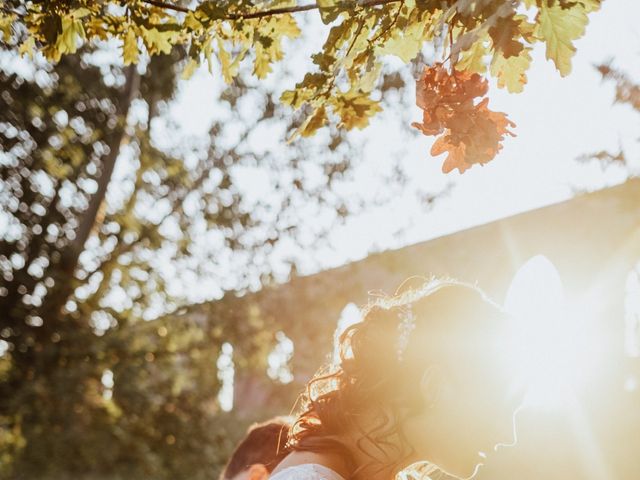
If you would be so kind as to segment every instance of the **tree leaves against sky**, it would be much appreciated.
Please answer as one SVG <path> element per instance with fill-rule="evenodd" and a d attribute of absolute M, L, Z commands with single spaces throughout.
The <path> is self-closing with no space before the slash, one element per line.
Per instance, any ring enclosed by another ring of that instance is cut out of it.
<path fill-rule="evenodd" d="M 246 309 L 233 309 L 235 294 L 295 275 L 302 249 L 329 247 L 325 235 L 349 215 L 377 206 L 403 191 L 395 169 L 374 201 L 348 189 L 360 158 L 360 145 L 334 124 L 288 148 L 264 149 L 249 137 L 291 132 L 304 120 L 278 101 L 280 80 L 291 74 L 279 68 L 267 82 L 252 77 L 253 65 L 243 63 L 233 83 L 214 95 L 217 114 L 204 138 L 196 139 L 177 131 L 168 106 L 176 99 L 179 71 L 186 61 L 182 46 L 154 56 L 135 68 L 105 59 L 109 44 L 85 45 L 53 65 L 41 57 L 18 59 L 19 44 L 0 48 L 0 211 L 4 228 L 0 237 L 0 453 L 0 477 L 59 478 L 81 471 L 89 478 L 98 472 L 126 478 L 211 478 L 233 444 L 226 436 L 217 397 L 220 386 L 215 360 L 224 341 L 232 344 L 237 376 L 253 370 L 263 374 L 278 326 L 276 317 L 247 316 Z M 217 297 L 227 291 L 215 314 L 199 320 L 180 315 L 145 321 L 184 305 Z M 403 101 L 397 94 L 411 76 L 385 72 L 378 93 L 385 103 Z M 238 173 L 256 169 L 268 193 L 256 195 Z M 113 384 L 107 398 L 101 376 L 108 370 Z M 100 187 L 109 185 L 108 194 L 98 195 Z"/>
<path fill-rule="evenodd" d="M 189 77 L 200 63 L 206 62 L 212 72 L 216 70 L 230 83 L 236 76 L 243 61 L 253 61 L 253 74 L 261 80 L 271 72 L 273 64 L 284 59 L 284 43 L 300 36 L 301 31 L 296 15 L 306 11 L 317 11 L 327 31 L 322 48 L 312 56 L 314 67 L 295 86 L 282 94 L 280 101 L 304 112 L 305 120 L 290 138 L 312 135 L 327 124 L 334 123 L 343 129 L 365 128 L 373 116 L 381 110 L 380 102 L 372 93 L 380 77 L 384 56 L 393 55 L 406 63 L 414 60 L 426 42 L 441 41 L 443 58 L 453 71 L 491 75 L 497 79 L 498 86 L 514 93 L 522 91 L 531 61 L 530 53 L 535 42 L 544 42 L 547 55 L 563 77 L 569 74 L 575 47 L 572 43 L 584 34 L 589 14 L 600 7 L 601 0 L 439 0 L 320 0 L 314 4 L 301 4 L 294 0 L 220 2 L 216 0 L 200 1 L 194 7 L 154 0 L 92 2 L 87 0 L 53 0 L 48 2 L 8 2 L 0 11 L 0 26 L 4 42 L 17 42 L 16 30 L 26 29 L 29 35 L 20 37 L 20 51 L 28 55 L 39 49 L 50 61 L 59 61 L 62 55 L 74 52 L 83 41 L 114 38 L 120 42 L 124 64 L 136 63 L 144 50 L 151 55 L 168 53 L 174 45 L 185 45 L 190 56 L 182 76 Z M 486 149 L 466 149 L 464 165 L 485 163 L 493 158 Z M 494 156 L 501 148 L 494 144 L 490 149 Z M 214 66 L 213 57 L 218 58 L 219 68 Z M 460 151 L 460 145 L 448 143 Z"/>
<path fill-rule="evenodd" d="M 603 81 L 612 81 L 615 85 L 615 92 L 614 103 L 626 105 L 633 109 L 635 112 L 640 113 L 640 84 L 632 78 L 624 71 L 610 63 L 605 63 L 595 66 L 602 77 Z M 637 161 L 635 162 L 620 146 L 617 152 L 602 150 L 585 154 L 579 157 L 578 160 L 584 162 L 596 161 L 605 169 L 611 167 L 615 167 L 623 170 L 626 176 L 631 177 L 640 175 L 640 169 Z"/>

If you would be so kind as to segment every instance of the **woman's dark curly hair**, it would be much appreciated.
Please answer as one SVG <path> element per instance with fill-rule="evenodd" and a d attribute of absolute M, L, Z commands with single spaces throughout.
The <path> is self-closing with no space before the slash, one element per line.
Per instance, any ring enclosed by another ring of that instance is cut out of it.
<path fill-rule="evenodd" d="M 420 277 L 419 285 L 413 287 L 403 283 L 403 291 L 393 296 L 377 298 L 362 309 L 362 320 L 346 329 L 339 337 L 339 361 L 323 366 L 309 382 L 298 400 L 299 412 L 289 434 L 289 448 L 294 451 L 331 452 L 343 458 L 351 468 L 352 476 L 376 464 L 378 471 L 393 470 L 395 466 L 403 464 L 414 452 L 408 443 L 400 426 L 402 421 L 417 414 L 424 408 L 423 399 L 419 392 L 419 384 L 427 361 L 438 358 L 443 352 L 437 347 L 430 352 L 416 340 L 431 336 L 434 340 L 429 346 L 439 343 L 447 329 L 463 328 L 468 316 L 479 313 L 479 308 L 487 307 L 494 312 L 500 308 L 492 302 L 476 286 L 449 279 L 427 279 Z M 343 433 L 360 432 L 358 448 L 372 459 L 368 465 L 356 467 L 345 446 L 339 439 Z M 415 329 L 411 334 L 401 359 L 398 354 L 399 324 L 410 307 L 415 316 Z M 363 414 L 372 412 L 378 420 L 376 426 L 365 430 L 359 421 Z M 444 325 L 443 321 L 451 322 L 452 317 L 457 325 Z M 372 454 L 371 448 L 377 448 L 379 453 Z"/>

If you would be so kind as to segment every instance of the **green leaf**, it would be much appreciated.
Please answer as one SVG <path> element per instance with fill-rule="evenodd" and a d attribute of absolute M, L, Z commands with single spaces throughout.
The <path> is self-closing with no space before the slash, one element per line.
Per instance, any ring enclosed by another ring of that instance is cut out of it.
<path fill-rule="evenodd" d="M 583 4 L 577 4 L 571 8 L 564 9 L 556 3 L 549 7 L 545 2 L 541 5 L 537 20 L 539 26 L 538 33 L 546 43 L 546 58 L 551 59 L 562 76 L 568 75 L 571 70 L 571 59 L 576 50 L 572 42 L 581 37 L 584 33 L 588 20 Z"/>

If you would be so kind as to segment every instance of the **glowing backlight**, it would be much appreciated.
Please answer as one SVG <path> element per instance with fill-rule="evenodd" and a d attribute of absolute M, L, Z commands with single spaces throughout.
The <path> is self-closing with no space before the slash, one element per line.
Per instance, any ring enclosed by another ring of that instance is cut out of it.
<path fill-rule="evenodd" d="M 580 389 L 584 387 L 595 365 L 598 342 L 586 315 L 578 315 L 567 303 L 558 271 L 546 257 L 536 256 L 523 265 L 512 280 L 505 303 L 505 308 L 512 316 L 509 328 L 510 347 L 507 360 L 514 369 L 518 383 L 526 389 L 525 405 L 555 407 L 570 403 Z"/>

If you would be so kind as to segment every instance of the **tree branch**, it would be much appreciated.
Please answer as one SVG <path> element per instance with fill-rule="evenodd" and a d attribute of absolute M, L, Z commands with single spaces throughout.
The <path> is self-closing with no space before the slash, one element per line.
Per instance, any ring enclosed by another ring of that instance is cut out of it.
<path fill-rule="evenodd" d="M 322 8 L 318 3 L 291 7 L 284 7 L 261 11 L 249 12 L 245 14 L 230 14 L 226 17 L 223 17 L 222 20 L 229 20 L 233 21 L 260 18 L 290 13 L 295 13 L 313 10 L 318 10 Z M 356 0 L 356 1 L 345 3 L 341 5 L 337 5 L 332 8 L 341 8 L 344 10 L 355 7 L 359 7 L 363 8 L 400 2 L 403 0 Z M 192 12 L 189 8 L 177 5 L 160 0 L 143 0 L 143 2 L 157 7 L 184 13 Z"/>
<path fill-rule="evenodd" d="M 90 233 L 94 226 L 99 209 L 104 199 L 120 149 L 120 145 L 125 135 L 127 114 L 131 103 L 138 91 L 140 78 L 134 66 L 130 66 L 126 73 L 127 78 L 119 104 L 123 124 L 121 134 L 115 136 L 113 142 L 108 146 L 110 150 L 103 163 L 101 175 L 98 180 L 98 188 L 91 198 L 87 209 L 83 212 L 81 221 L 76 231 L 76 236 L 73 242 L 62 254 L 62 268 L 71 274 L 75 271 L 79 256 Z"/>

